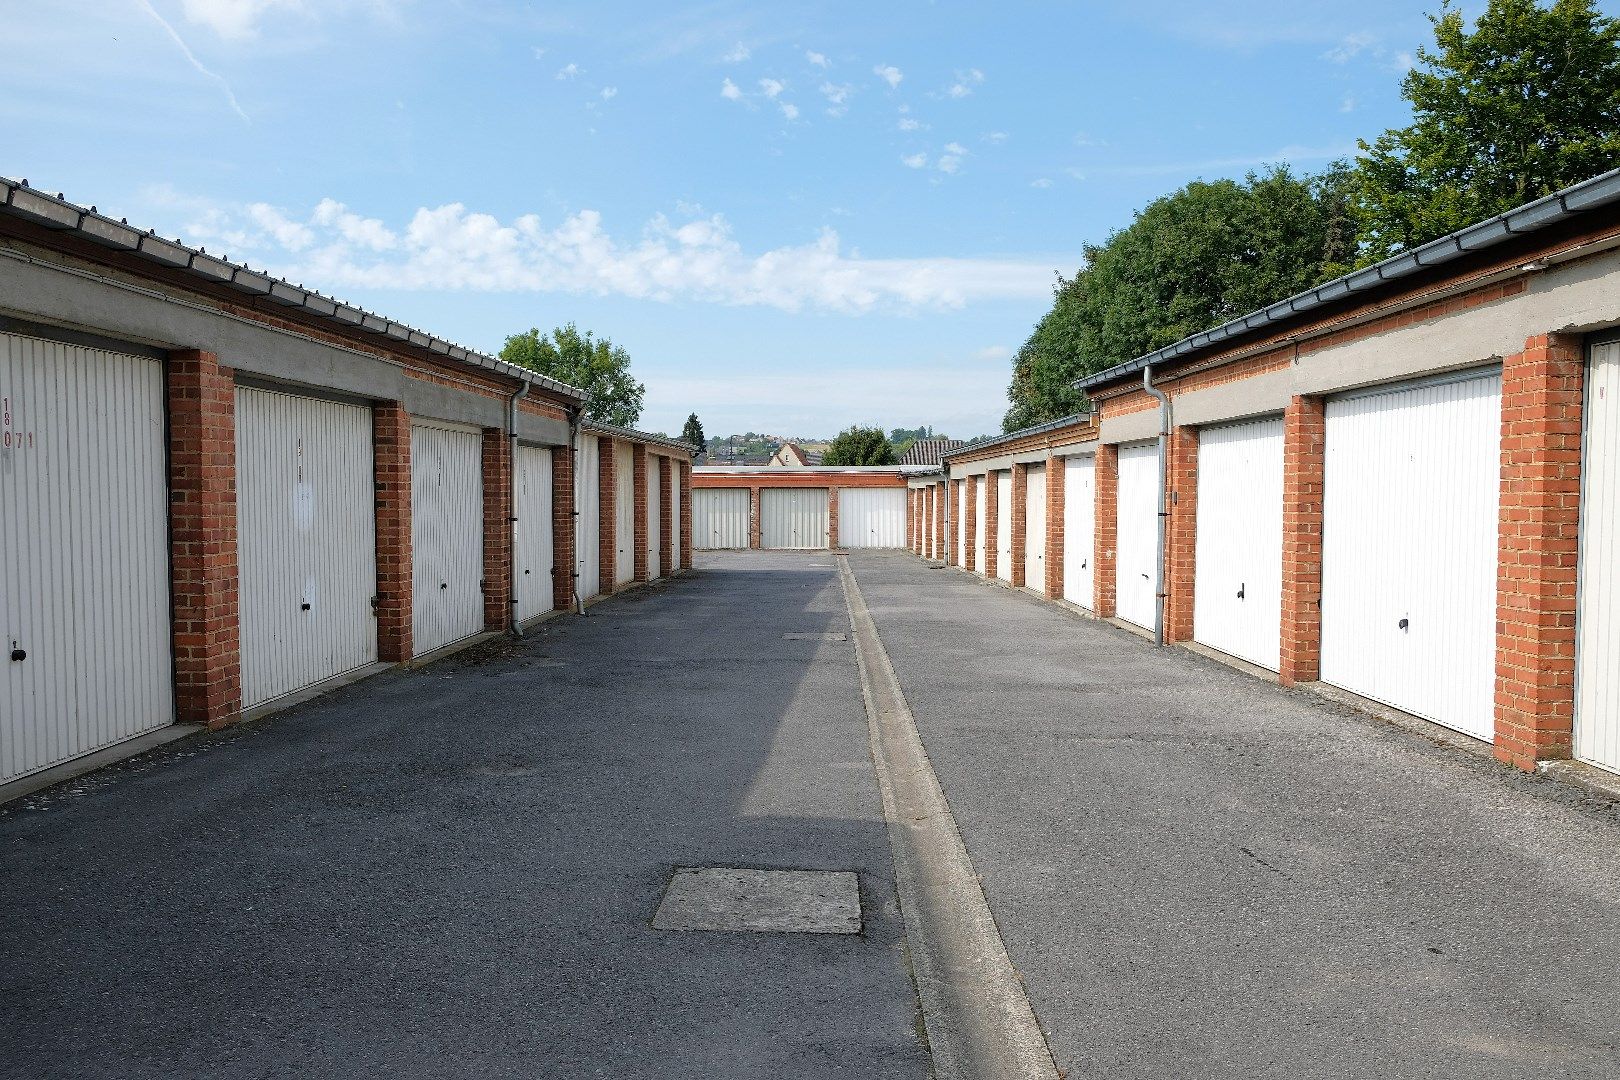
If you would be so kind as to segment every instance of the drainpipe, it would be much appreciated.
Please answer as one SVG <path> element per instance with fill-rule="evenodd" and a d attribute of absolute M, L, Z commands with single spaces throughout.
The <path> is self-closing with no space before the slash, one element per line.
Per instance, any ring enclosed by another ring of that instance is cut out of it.
<path fill-rule="evenodd" d="M 1156 644 L 1163 646 L 1165 642 L 1165 619 L 1167 595 L 1165 588 L 1166 525 L 1169 512 L 1166 490 L 1168 444 L 1171 426 L 1171 404 L 1169 398 L 1154 386 L 1152 380 L 1152 365 L 1143 368 L 1143 383 L 1145 391 L 1159 401 L 1160 409 L 1160 429 L 1158 437 L 1157 469 L 1158 485 L 1157 490 L 1158 510 L 1156 535 L 1155 590 L 1154 632 Z"/>
<path fill-rule="evenodd" d="M 515 637 L 520 639 L 524 636 L 518 614 L 518 596 L 519 576 L 516 571 L 518 556 L 516 544 L 518 520 L 516 510 L 518 427 L 519 403 L 529 393 L 530 385 L 526 380 L 509 400 L 507 433 L 509 452 L 509 495 L 508 536 L 510 597 L 508 606 L 509 632 Z"/>
<path fill-rule="evenodd" d="M 571 508 L 570 519 L 573 532 L 573 561 L 569 569 L 571 590 L 576 615 L 585 616 L 585 609 L 579 591 L 579 495 L 580 486 L 579 465 L 580 460 L 579 443 L 583 404 L 569 407 L 569 449 L 571 456 Z"/>

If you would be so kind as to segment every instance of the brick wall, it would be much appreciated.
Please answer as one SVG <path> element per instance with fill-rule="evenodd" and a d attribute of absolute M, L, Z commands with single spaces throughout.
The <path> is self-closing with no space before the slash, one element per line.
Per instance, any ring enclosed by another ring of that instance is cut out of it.
<path fill-rule="evenodd" d="M 641 584 L 650 580 L 648 552 L 649 526 L 648 519 L 649 501 L 647 465 L 647 453 L 645 444 L 635 443 L 631 448 L 632 489 L 634 502 L 633 521 L 633 580 Z"/>
<path fill-rule="evenodd" d="M 1014 463 L 1011 470 L 1011 562 L 1011 583 L 1016 587 L 1024 586 L 1026 578 L 1027 501 L 1028 465 L 1023 463 Z"/>
<path fill-rule="evenodd" d="M 377 589 L 376 610 L 379 660 L 402 663 L 413 655 L 412 605 L 413 601 L 411 432 L 409 415 L 401 402 L 383 402 L 373 407 L 373 445 L 375 489 Z"/>
<path fill-rule="evenodd" d="M 238 617 L 238 559 L 235 484 L 234 373 L 209 352 L 189 350 L 169 354 L 167 389 L 170 433 L 170 513 L 175 699 L 176 721 L 219 727 L 238 719 L 241 708 L 240 641 Z"/>
<path fill-rule="evenodd" d="M 681 493 L 680 504 L 680 560 L 682 569 L 690 569 L 693 565 L 691 493 L 692 489 L 692 467 L 689 461 L 678 462 Z"/>
<path fill-rule="evenodd" d="M 985 519 L 984 523 L 985 535 L 985 577 L 996 578 L 998 571 L 999 555 L 997 541 L 998 536 L 999 494 L 998 474 L 994 471 L 985 473 Z M 1006 512 L 1010 512 L 1010 506 Z"/>
<path fill-rule="evenodd" d="M 1199 456 L 1199 436 L 1197 428 L 1182 426 L 1172 430 L 1167 447 L 1166 474 L 1168 490 L 1172 493 L 1171 511 L 1166 523 L 1165 564 L 1162 577 L 1166 589 L 1165 639 L 1168 643 L 1193 640 L 1195 594 L 1197 505 L 1197 472 Z"/>
<path fill-rule="evenodd" d="M 749 547 L 753 550 L 761 549 L 761 495 L 759 486 L 750 487 Z"/>
<path fill-rule="evenodd" d="M 598 436 L 599 484 L 598 500 L 599 504 L 599 593 L 604 596 L 612 593 L 621 582 L 616 581 L 617 553 L 618 538 L 617 529 L 618 462 L 614 450 L 614 440 L 608 436 Z"/>
<path fill-rule="evenodd" d="M 1046 464 L 1045 585 L 1046 596 L 1062 599 L 1065 585 L 1064 568 L 1065 555 L 1066 459 L 1048 457 Z"/>
<path fill-rule="evenodd" d="M 1585 352 L 1577 336 L 1554 334 L 1529 338 L 1523 352 L 1503 360 L 1501 472 L 1499 510 L 1495 711 L 1495 756 L 1524 769 L 1533 769 L 1536 761 L 1569 758 L 1572 749 L 1577 599 L 1576 587 Z"/>
<path fill-rule="evenodd" d="M 836 486 L 828 486 L 828 514 L 829 546 L 835 548 L 840 547 L 840 488 Z"/>
<path fill-rule="evenodd" d="M 572 608 L 577 558 L 575 523 L 573 514 L 575 454 L 572 447 L 557 447 L 552 452 L 553 536 L 553 609 L 566 610 Z"/>
<path fill-rule="evenodd" d="M 513 564 L 511 542 L 513 443 L 501 429 L 485 428 L 482 433 L 483 523 L 483 579 L 485 626 L 487 630 L 507 629 L 513 616 L 512 605 L 515 601 L 511 585 Z"/>
<path fill-rule="evenodd" d="M 964 567 L 983 574 L 983 567 L 977 565 L 977 548 L 979 523 L 977 519 L 977 492 L 981 479 L 977 476 L 971 475 L 965 478 L 966 490 L 964 504 L 965 510 Z"/>
<path fill-rule="evenodd" d="M 1318 680 L 1320 673 L 1321 593 L 1325 442 L 1325 402 L 1321 398 L 1295 396 L 1285 410 L 1284 424 L 1283 565 L 1281 607 L 1279 679 L 1286 686 Z"/>
<path fill-rule="evenodd" d="M 1116 613 L 1116 566 L 1118 467 L 1118 445 L 1098 445 L 1095 459 L 1094 478 L 1096 499 L 1095 508 L 1093 579 L 1094 601 L 1091 609 L 1100 618 L 1113 618 Z"/>
<path fill-rule="evenodd" d="M 659 488 L 660 522 L 660 541 L 659 552 L 660 574 L 667 577 L 674 572 L 675 535 L 674 502 L 672 463 L 668 457 L 656 457 Z"/>

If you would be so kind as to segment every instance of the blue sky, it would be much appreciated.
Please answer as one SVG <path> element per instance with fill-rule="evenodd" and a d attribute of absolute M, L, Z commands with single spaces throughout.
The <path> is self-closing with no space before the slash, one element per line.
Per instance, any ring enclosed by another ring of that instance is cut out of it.
<path fill-rule="evenodd" d="M 1083 241 L 1102 239 L 1149 199 L 1199 177 L 1236 176 L 1269 161 L 1312 170 L 1407 116 L 1397 85 L 1436 5 L 1369 0 L 1355 5 L 1167 0 L 1104 3 L 544 4 L 355 0 L 56 0 L 10 10 L 0 44 L 0 171 L 492 353 L 510 332 L 572 320 L 626 346 L 649 393 L 641 427 L 674 432 L 694 409 L 710 433 L 830 434 L 851 422 L 934 427 L 959 437 L 999 430 L 1010 355 L 1048 305 L 1054 271 L 1073 272 Z"/>

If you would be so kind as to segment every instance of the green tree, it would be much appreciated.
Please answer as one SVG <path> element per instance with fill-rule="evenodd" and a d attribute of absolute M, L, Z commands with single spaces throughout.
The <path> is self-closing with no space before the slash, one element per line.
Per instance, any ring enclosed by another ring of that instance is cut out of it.
<path fill-rule="evenodd" d="M 1448 1 L 1431 17 L 1435 48 L 1417 50 L 1417 64 L 1402 80 L 1402 94 L 1413 107 L 1413 123 L 1359 145 L 1355 196 L 1362 264 L 1378 261 L 1615 167 L 1620 161 L 1620 22 L 1603 16 L 1589 0 L 1557 0 L 1547 8 L 1532 0 L 1491 0 L 1470 33 L 1461 10 Z"/>
<path fill-rule="evenodd" d="M 895 461 L 892 446 L 880 428 L 853 426 L 840 432 L 832 441 L 823 457 L 823 464 L 831 466 L 876 465 L 892 465 Z"/>
<path fill-rule="evenodd" d="M 642 412 L 646 386 L 631 378 L 629 354 L 606 338 L 595 338 L 591 332 L 580 333 L 572 322 L 545 335 L 536 329 L 507 337 L 500 353 L 501 359 L 536 371 L 585 391 L 587 398 L 584 415 L 593 420 L 622 427 L 634 427 Z"/>
<path fill-rule="evenodd" d="M 706 452 L 706 439 L 703 427 L 695 412 L 689 415 L 682 430 L 681 439 L 694 447 L 696 453 L 701 454 Z"/>
<path fill-rule="evenodd" d="M 1337 166 L 1322 177 L 1297 177 L 1284 165 L 1239 180 L 1197 181 L 1144 207 L 1127 228 L 1115 232 L 1102 244 L 1084 246 L 1085 266 L 1073 278 L 1057 277 L 1053 305 L 1015 355 L 1004 430 L 1010 431 L 1070 414 L 1082 406 L 1085 398 L 1072 384 L 1081 377 L 1134 358 L 1298 292 L 1322 280 L 1329 259 L 1346 259 L 1345 170 Z"/>

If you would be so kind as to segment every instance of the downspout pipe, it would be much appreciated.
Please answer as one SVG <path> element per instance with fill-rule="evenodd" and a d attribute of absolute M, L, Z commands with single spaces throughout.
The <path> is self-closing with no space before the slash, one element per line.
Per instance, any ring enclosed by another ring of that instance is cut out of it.
<path fill-rule="evenodd" d="M 508 631 L 513 637 L 521 639 L 524 635 L 518 614 L 518 592 L 519 586 L 517 540 L 518 517 L 516 512 L 518 428 L 519 403 L 529 392 L 530 384 L 525 381 L 509 400 L 507 432 L 509 471 L 508 495 L 510 501 L 508 509 L 507 535 L 509 558 L 508 568 L 510 592 L 508 608 Z"/>
<path fill-rule="evenodd" d="M 1157 496 L 1158 508 L 1156 531 L 1154 634 L 1157 645 L 1162 646 L 1167 642 L 1165 630 L 1167 595 L 1165 587 L 1165 567 L 1167 524 L 1169 513 L 1169 498 L 1166 491 L 1168 446 L 1172 422 L 1172 408 L 1169 397 L 1154 386 L 1152 364 L 1143 367 L 1143 386 L 1146 392 L 1159 402 L 1160 424 L 1157 445 Z"/>
<path fill-rule="evenodd" d="M 575 613 L 580 616 L 585 616 L 585 609 L 579 591 L 579 495 L 581 480 L 579 473 L 580 453 L 580 430 L 584 405 L 578 405 L 568 408 L 571 493 L 570 521 L 573 532 L 573 561 L 569 569 L 570 587 Z"/>

